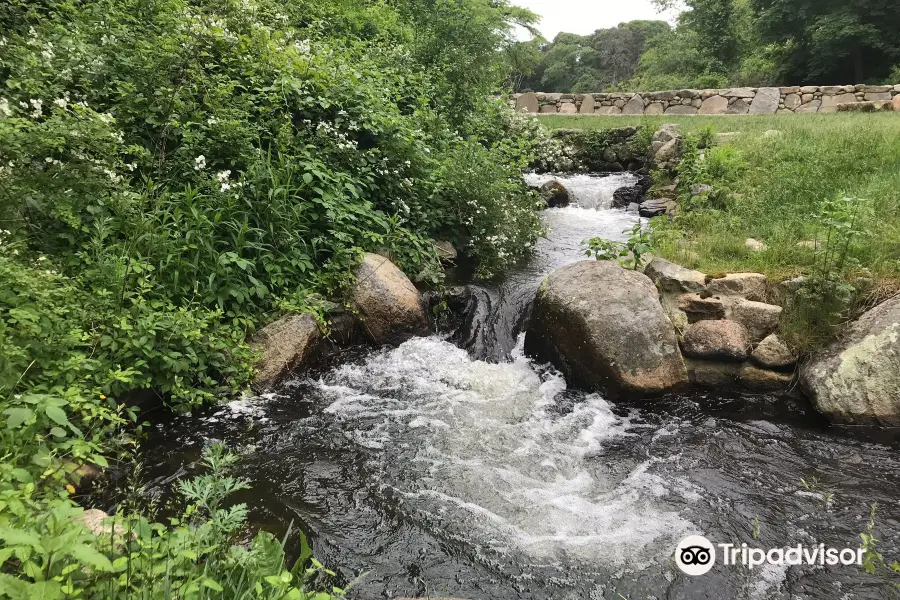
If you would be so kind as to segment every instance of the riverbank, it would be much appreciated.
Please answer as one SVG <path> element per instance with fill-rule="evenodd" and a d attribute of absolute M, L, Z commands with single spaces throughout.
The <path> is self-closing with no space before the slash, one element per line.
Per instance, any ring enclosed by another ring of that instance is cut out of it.
<path fill-rule="evenodd" d="M 787 314 L 784 327 L 791 330 L 794 343 L 803 349 L 818 347 L 832 334 L 832 326 L 900 290 L 900 264 L 896 250 L 900 243 L 900 121 L 896 114 L 828 114 L 814 115 L 694 117 L 579 117 L 549 116 L 538 119 L 544 127 L 592 130 L 642 125 L 654 131 L 664 123 L 676 123 L 685 138 L 714 147 L 703 151 L 705 161 L 686 162 L 667 172 L 655 172 L 655 193 L 679 199 L 678 213 L 658 230 L 653 252 L 672 261 L 713 275 L 741 271 L 762 273 L 775 282 L 818 272 L 853 287 L 852 307 L 827 306 L 828 311 L 840 310 L 842 315 Z M 711 185 L 713 193 L 694 196 L 689 189 L 695 184 Z M 681 184 L 676 190 L 668 188 L 679 176 Z"/>

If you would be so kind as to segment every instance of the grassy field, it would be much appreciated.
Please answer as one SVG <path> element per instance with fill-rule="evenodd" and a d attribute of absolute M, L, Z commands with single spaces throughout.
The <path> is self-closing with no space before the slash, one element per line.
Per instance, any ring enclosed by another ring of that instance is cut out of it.
<path fill-rule="evenodd" d="M 680 263 L 711 274 L 751 270 L 765 273 L 774 281 L 813 272 L 829 259 L 820 248 L 834 238 L 833 216 L 823 211 L 823 201 L 855 198 L 852 228 L 860 231 L 845 248 L 832 248 L 848 258 L 842 277 L 850 283 L 862 277 L 874 279 L 864 302 L 870 303 L 900 288 L 900 114 L 839 114 L 813 115 L 673 117 L 588 117 L 566 116 L 541 117 L 540 123 L 549 128 L 600 129 L 642 124 L 655 129 L 664 123 L 677 123 L 684 134 L 735 132 L 706 153 L 705 183 L 728 191 L 723 200 L 693 210 L 682 202 L 681 216 L 677 220 L 678 234 L 662 241 L 654 252 Z M 767 249 L 756 253 L 745 246 L 746 238 L 761 240 Z M 814 339 L 800 339 L 799 345 L 814 345 Z M 818 252 L 812 246 L 815 239 L 820 245 Z M 848 227 L 839 218 L 837 227 Z"/>

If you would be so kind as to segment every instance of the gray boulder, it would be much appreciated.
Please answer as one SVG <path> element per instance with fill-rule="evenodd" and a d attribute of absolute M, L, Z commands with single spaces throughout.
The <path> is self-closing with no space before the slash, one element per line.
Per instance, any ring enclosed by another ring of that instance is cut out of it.
<path fill-rule="evenodd" d="M 700 271 L 692 270 L 658 257 L 654 257 L 644 270 L 644 274 L 651 279 L 663 293 L 678 293 L 703 292 L 706 288 L 705 283 L 706 275 Z"/>
<path fill-rule="evenodd" d="M 728 306 L 726 313 L 727 318 L 740 323 L 745 327 L 753 343 L 759 342 L 776 330 L 783 310 L 781 306 L 741 299 L 737 299 Z"/>
<path fill-rule="evenodd" d="M 889 425 L 894 426 L 900 425 L 900 297 L 895 297 L 866 312 L 859 320 L 847 327 L 840 338 L 812 357 L 800 370 L 800 386 L 814 402 L 820 411 L 835 422 L 850 424 Z"/>
<path fill-rule="evenodd" d="M 768 87 L 766 88 L 759 88 L 750 105 L 749 114 L 774 114 L 779 107 L 781 96 L 780 88 Z"/>
<path fill-rule="evenodd" d="M 661 126 L 654 134 L 652 138 L 652 142 L 657 142 L 664 144 L 672 140 L 680 137 L 677 124 L 668 123 Z"/>
<path fill-rule="evenodd" d="M 766 295 L 767 279 L 763 274 L 755 273 L 733 273 L 721 278 L 717 278 L 710 281 L 707 288 L 711 294 L 725 296 L 739 296 L 750 300 L 759 301 L 765 300 Z"/>
<path fill-rule="evenodd" d="M 696 293 L 682 295 L 678 298 L 677 303 L 678 309 L 685 313 L 690 323 L 702 320 L 712 320 L 723 319 L 725 316 L 726 308 L 725 304 L 721 299 L 713 297 L 705 297 Z"/>
<path fill-rule="evenodd" d="M 657 198 L 643 201 L 639 205 L 639 216 L 650 218 L 663 215 L 674 210 L 676 203 L 671 198 Z"/>
<path fill-rule="evenodd" d="M 351 292 L 351 300 L 359 314 L 363 329 L 371 340 L 378 344 L 399 344 L 414 336 L 424 336 L 429 334 L 428 322 L 420 300 L 419 292 L 408 278 L 390 260 L 377 254 L 367 253 L 355 272 L 356 282 Z"/>
<path fill-rule="evenodd" d="M 657 165 L 664 165 L 674 163 L 680 160 L 682 143 L 680 138 L 674 138 L 663 144 L 655 153 L 654 160 Z"/>
<path fill-rule="evenodd" d="M 771 334 L 766 337 L 757 345 L 752 354 L 752 358 L 754 362 L 763 367 L 772 368 L 782 368 L 792 366 L 796 361 L 796 357 L 793 351 L 775 334 Z"/>
<path fill-rule="evenodd" d="M 682 343 L 683 355 L 695 358 L 742 362 L 748 357 L 751 344 L 748 332 L 741 324 L 728 320 L 702 320 L 689 325 L 685 331 Z"/>
<path fill-rule="evenodd" d="M 570 381 L 588 388 L 603 391 L 614 396 L 657 394 L 678 388 L 687 383 L 687 374 L 672 326 L 659 301 L 657 290 L 649 278 L 638 272 L 624 269 L 614 262 L 589 260 L 572 264 L 552 272 L 542 284 L 538 292 L 525 339 L 525 351 L 541 360 L 549 361 L 566 374 Z"/>
<path fill-rule="evenodd" d="M 569 205 L 570 201 L 570 194 L 563 184 L 556 180 L 552 180 L 543 184 L 540 188 L 540 192 L 542 196 L 546 201 L 549 208 L 565 207 Z"/>
<path fill-rule="evenodd" d="M 265 326 L 255 334 L 251 341 L 252 346 L 263 355 L 257 366 L 258 374 L 254 387 L 261 390 L 269 389 L 278 383 L 292 370 L 304 368 L 312 360 L 323 337 L 315 318 L 309 314 L 293 314 L 281 318 Z"/>

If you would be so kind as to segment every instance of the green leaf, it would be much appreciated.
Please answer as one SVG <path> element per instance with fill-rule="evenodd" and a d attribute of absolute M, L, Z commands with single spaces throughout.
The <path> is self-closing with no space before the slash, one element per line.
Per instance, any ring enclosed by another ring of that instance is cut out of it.
<path fill-rule="evenodd" d="M 107 557 L 95 549 L 85 544 L 74 544 L 66 551 L 69 555 L 79 561 L 84 565 L 92 567 L 98 571 L 110 572 L 114 570 L 113 566 Z"/>
<path fill-rule="evenodd" d="M 50 431 L 51 435 L 58 438 L 62 438 L 66 437 L 67 434 L 65 430 L 59 427 L 53 427 Z"/>
<path fill-rule="evenodd" d="M 0 527 L 0 538 L 10 545 L 23 546 L 30 546 L 36 549 L 40 549 L 41 545 L 41 540 L 39 536 L 33 532 L 5 527 Z"/>
<path fill-rule="evenodd" d="M 51 580 L 47 581 L 40 581 L 29 585 L 27 596 L 29 599 L 40 600 L 56 600 L 63 597 L 63 593 L 61 588 L 61 584 L 56 581 Z"/>
<path fill-rule="evenodd" d="M 47 416 L 59 425 L 70 425 L 66 415 L 65 411 L 57 406 L 51 406 L 46 406 L 45 411 Z"/>
<path fill-rule="evenodd" d="M 203 581 L 203 585 L 215 591 L 219 592 L 223 592 L 223 587 L 215 581 L 208 578 Z"/>
<path fill-rule="evenodd" d="M 8 596 L 14 599 L 24 599 L 29 597 L 28 587 L 29 587 L 28 583 L 22 580 L 7 574 L 0 573 L 0 596 Z"/>
<path fill-rule="evenodd" d="M 16 428 L 33 416 L 33 411 L 27 408 L 21 407 L 16 407 L 3 410 L 3 414 L 7 415 L 7 428 L 12 429 Z"/>
<path fill-rule="evenodd" d="M 93 463 L 100 467 L 105 468 L 109 466 L 106 458 L 101 455 L 97 454 L 92 454 L 90 458 Z"/>
<path fill-rule="evenodd" d="M 312 174 L 307 172 L 302 175 L 304 182 L 308 184 L 312 182 L 313 178 Z"/>

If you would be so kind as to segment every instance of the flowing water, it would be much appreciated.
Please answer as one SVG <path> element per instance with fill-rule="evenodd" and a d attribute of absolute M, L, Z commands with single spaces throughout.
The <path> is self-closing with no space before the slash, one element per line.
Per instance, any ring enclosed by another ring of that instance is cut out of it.
<path fill-rule="evenodd" d="M 883 598 L 895 593 L 888 577 L 868 575 L 855 566 L 729 567 L 719 565 L 699 578 L 681 574 L 672 561 L 675 544 L 686 535 L 701 533 L 712 540 L 768 548 L 824 544 L 841 548 L 858 546 L 872 503 L 878 502 L 876 529 L 884 556 L 900 558 L 900 459 L 894 438 L 875 431 L 842 432 L 827 428 L 800 399 L 697 393 L 654 400 L 651 405 L 615 405 L 594 394 L 570 389 L 554 369 L 532 363 L 521 353 L 523 319 L 540 279 L 553 268 L 583 258 L 581 241 L 596 234 L 615 239 L 638 217 L 606 208 L 613 190 L 630 182 L 629 174 L 602 178 L 581 176 L 565 182 L 575 193 L 577 206 L 545 211 L 549 237 L 539 242 L 534 258 L 503 280 L 474 288 L 474 316 L 452 335 L 413 339 L 396 348 L 362 350 L 347 362 L 290 384 L 279 395 L 242 400 L 204 414 L 159 422 L 146 444 L 151 491 L 162 495 L 175 478 L 190 473 L 204 443 L 221 439 L 244 452 L 240 470 L 255 486 L 238 498 L 250 505 L 255 525 L 282 532 L 292 523 L 307 533 L 320 560 L 337 569 L 342 584 L 359 577 L 351 596 L 366 599 L 423 596 L 477 599 L 724 598 Z"/>

